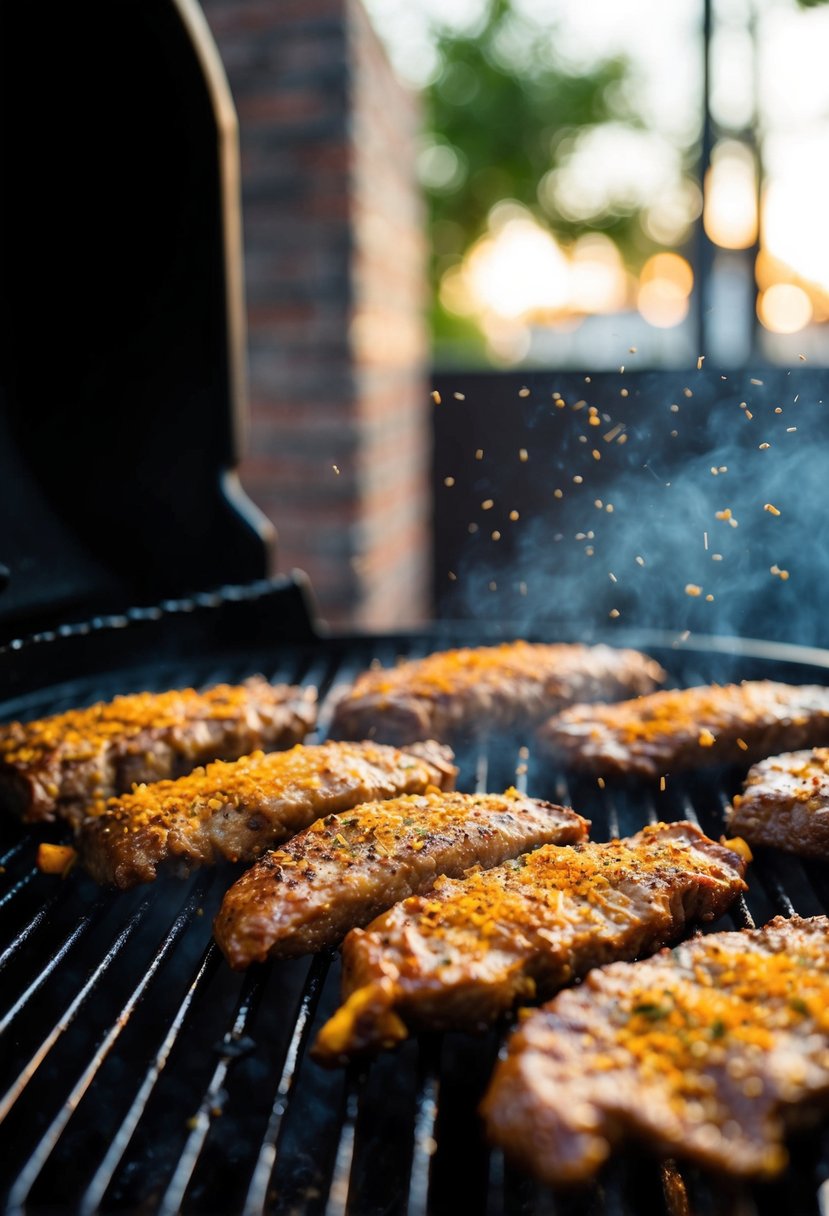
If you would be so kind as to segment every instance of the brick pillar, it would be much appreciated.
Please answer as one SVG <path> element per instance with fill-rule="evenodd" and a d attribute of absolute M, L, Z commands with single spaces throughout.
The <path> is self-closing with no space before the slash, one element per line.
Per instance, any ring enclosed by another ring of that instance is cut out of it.
<path fill-rule="evenodd" d="M 359 0 L 202 0 L 226 69 L 239 117 L 242 164 L 250 410 L 248 453 L 239 472 L 246 490 L 278 528 L 278 570 L 300 567 L 310 576 L 323 617 L 334 626 L 379 629 L 414 624 L 428 616 L 430 600 L 429 351 L 425 319 L 425 217 L 413 175 L 418 103 L 396 78 Z"/>

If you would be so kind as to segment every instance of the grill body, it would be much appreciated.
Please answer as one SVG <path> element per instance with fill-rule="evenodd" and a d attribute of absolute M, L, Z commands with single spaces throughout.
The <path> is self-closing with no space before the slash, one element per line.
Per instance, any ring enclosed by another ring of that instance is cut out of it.
<path fill-rule="evenodd" d="M 79 872 L 62 879 L 40 874 L 33 865 L 38 840 L 59 838 L 59 828 L 26 830 L 4 822 L 0 860 L 0 961 L 3 1033 L 0 1177 L 6 1212 L 350 1213 L 523 1213 L 599 1214 L 766 1213 L 818 1216 L 821 1190 L 829 1173 L 829 1139 L 818 1127 L 793 1137 L 791 1166 L 780 1183 L 733 1187 L 693 1169 L 656 1161 L 645 1147 L 617 1154 L 594 1187 L 555 1195 L 515 1170 L 482 1139 L 477 1108 L 507 1026 L 482 1035 L 424 1035 L 367 1065 L 327 1073 L 307 1058 L 308 1043 L 338 1002 L 339 962 L 336 952 L 232 973 L 211 941 L 211 921 L 235 868 L 199 872 L 186 881 L 169 878 L 124 894 L 102 890 Z M 296 583 L 230 590 L 210 601 L 169 603 L 153 620 L 116 618 L 5 650 L 0 661 L 25 671 L 26 682 L 0 706 L 2 718 L 38 716 L 126 691 L 239 679 L 258 671 L 272 679 L 313 683 L 322 696 L 318 737 L 324 737 L 335 690 L 371 662 L 422 655 L 438 647 L 494 641 L 493 634 L 456 625 L 413 635 L 318 637 Z M 497 790 L 518 782 L 531 794 L 570 803 L 592 820 L 594 839 L 628 834 L 650 820 L 692 818 L 714 837 L 722 832 L 724 805 L 738 786 L 740 773 L 720 769 L 668 781 L 666 790 L 574 781 L 533 754 L 530 739 L 515 737 L 460 752 L 460 788 Z M 717 638 L 682 644 L 663 634 L 624 638 L 660 659 L 677 685 L 745 677 L 824 682 L 829 653 Z M 761 924 L 777 913 L 809 915 L 829 910 L 827 868 L 777 854 L 760 854 L 751 868 L 749 893 L 715 929 Z"/>

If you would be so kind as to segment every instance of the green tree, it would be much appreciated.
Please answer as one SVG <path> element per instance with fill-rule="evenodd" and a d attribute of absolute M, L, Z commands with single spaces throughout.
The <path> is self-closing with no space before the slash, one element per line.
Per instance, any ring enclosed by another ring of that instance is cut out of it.
<path fill-rule="evenodd" d="M 631 98 L 631 66 L 624 58 L 614 58 L 579 71 L 563 63 L 556 51 L 556 29 L 537 25 L 518 14 L 510 0 L 491 0 L 478 27 L 468 31 L 440 30 L 435 37 L 440 66 L 426 92 L 426 144 L 421 162 L 431 218 L 433 329 L 437 360 L 443 351 L 463 345 L 469 358 L 483 360 L 483 340 L 472 324 L 446 312 L 439 300 L 441 278 L 486 230 L 488 214 L 496 203 L 506 198 L 518 201 L 565 243 L 588 231 L 602 230 L 616 242 L 626 260 L 638 265 L 652 249 L 639 221 L 640 206 L 621 204 L 578 221 L 562 214 L 544 183 L 566 157 L 575 133 L 613 121 L 634 128 L 643 126 Z"/>

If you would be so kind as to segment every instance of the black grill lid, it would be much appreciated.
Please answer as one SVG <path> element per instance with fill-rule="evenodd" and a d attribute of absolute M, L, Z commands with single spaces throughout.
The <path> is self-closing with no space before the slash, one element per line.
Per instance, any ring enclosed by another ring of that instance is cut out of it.
<path fill-rule="evenodd" d="M 79 5 L 32 5 L 3 0 L 0 15 L 1 159 L 0 304 L 0 637 L 36 620 L 56 622 L 266 575 L 272 531 L 240 490 L 233 471 L 238 461 L 244 405 L 244 325 L 236 116 L 218 55 L 195 0 L 95 0 Z"/>

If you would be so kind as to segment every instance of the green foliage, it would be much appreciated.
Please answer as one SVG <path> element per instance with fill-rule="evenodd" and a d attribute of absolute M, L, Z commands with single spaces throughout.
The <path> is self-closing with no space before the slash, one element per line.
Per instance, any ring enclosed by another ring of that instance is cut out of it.
<path fill-rule="evenodd" d="M 630 100 L 631 65 L 617 57 L 578 71 L 562 62 L 555 48 L 555 29 L 533 25 L 517 14 L 509 0 L 491 0 L 479 27 L 470 31 L 439 31 L 436 42 L 441 67 L 426 91 L 427 142 L 442 152 L 442 164 L 452 169 L 440 180 L 425 181 L 432 237 L 433 326 L 438 354 L 442 343 L 455 347 L 462 335 L 467 342 L 474 329 L 445 314 L 436 294 L 441 278 L 486 230 L 488 213 L 502 199 L 516 200 L 565 242 L 599 227 L 614 239 L 628 262 L 640 263 L 650 250 L 635 209 L 620 208 L 578 223 L 558 213 L 547 192 L 539 192 L 544 177 L 564 161 L 575 133 L 611 121 L 635 127 L 642 125 Z"/>

